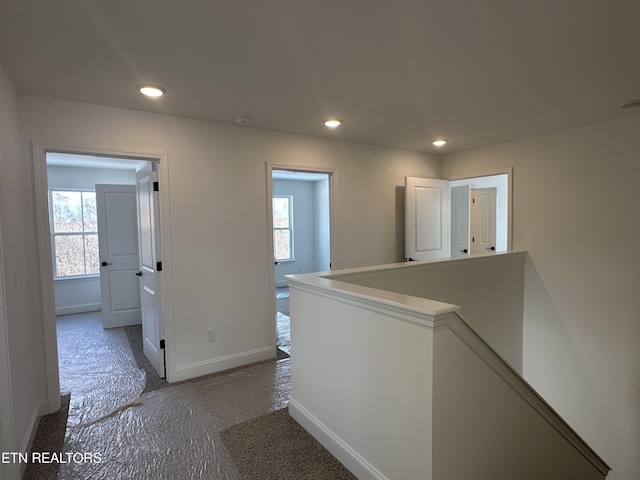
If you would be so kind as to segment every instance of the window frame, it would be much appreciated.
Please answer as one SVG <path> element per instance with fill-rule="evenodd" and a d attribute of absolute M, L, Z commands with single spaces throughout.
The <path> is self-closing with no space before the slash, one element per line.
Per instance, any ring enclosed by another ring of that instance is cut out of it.
<path fill-rule="evenodd" d="M 273 201 L 278 198 L 284 198 L 288 199 L 288 227 L 276 227 L 275 218 L 272 218 L 274 253 L 274 261 L 280 263 L 291 262 L 295 262 L 294 228 L 294 221 L 293 208 L 294 196 L 291 194 L 272 194 L 272 217 L 274 217 L 275 211 L 273 207 Z M 289 258 L 277 258 L 276 251 L 276 231 L 289 231 Z"/>
<path fill-rule="evenodd" d="M 49 217 L 51 241 L 52 259 L 52 265 L 54 281 L 60 281 L 82 279 L 86 279 L 100 277 L 100 271 L 93 273 L 87 273 L 86 237 L 95 236 L 97 242 L 98 237 L 98 230 L 88 232 L 84 231 L 85 221 L 84 210 L 85 206 L 82 194 L 87 193 L 91 193 L 95 195 L 95 189 L 83 188 L 50 187 L 48 190 L 49 210 Z M 81 193 L 81 213 L 83 231 L 55 232 L 54 213 L 54 205 L 53 196 L 54 192 L 67 193 Z M 58 275 L 56 248 L 56 238 L 65 236 L 81 236 L 83 248 L 83 266 L 85 273 L 73 275 Z"/>

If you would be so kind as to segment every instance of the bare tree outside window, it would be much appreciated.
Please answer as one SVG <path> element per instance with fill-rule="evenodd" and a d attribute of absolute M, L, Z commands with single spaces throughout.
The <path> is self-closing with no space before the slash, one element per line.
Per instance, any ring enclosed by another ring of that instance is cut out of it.
<path fill-rule="evenodd" d="M 293 242 L 293 224 L 292 220 L 293 196 L 273 196 L 273 223 L 274 245 L 274 256 L 276 261 L 289 261 L 294 259 Z"/>
<path fill-rule="evenodd" d="M 87 191 L 72 191 L 52 190 L 50 198 L 52 240 L 55 277 L 62 277 L 94 275 L 99 273 L 99 260 L 97 226 L 97 216 L 95 192 Z"/>

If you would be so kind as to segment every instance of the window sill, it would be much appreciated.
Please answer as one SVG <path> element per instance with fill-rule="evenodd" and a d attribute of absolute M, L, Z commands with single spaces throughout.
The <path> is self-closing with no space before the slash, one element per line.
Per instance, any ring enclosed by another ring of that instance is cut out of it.
<path fill-rule="evenodd" d="M 65 282 L 80 281 L 84 281 L 94 279 L 99 279 L 101 275 L 97 274 L 92 275 L 73 276 L 63 277 L 56 277 L 54 278 L 54 282 L 59 282 L 63 283 Z"/>

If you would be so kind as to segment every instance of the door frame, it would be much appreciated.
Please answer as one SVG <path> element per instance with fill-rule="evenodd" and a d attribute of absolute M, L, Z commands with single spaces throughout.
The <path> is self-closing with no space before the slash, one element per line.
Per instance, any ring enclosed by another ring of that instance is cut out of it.
<path fill-rule="evenodd" d="M 158 173 L 160 185 L 160 207 L 163 262 L 165 269 L 171 272 L 170 235 L 162 235 L 162 231 L 171 232 L 169 211 L 168 164 L 166 153 L 118 149 L 71 144 L 63 144 L 47 141 L 31 140 L 32 165 L 34 176 L 34 203 L 36 216 L 37 268 L 40 277 L 41 301 L 47 388 L 47 398 L 46 413 L 52 413 L 60 409 L 60 390 L 53 271 L 48 198 L 48 185 L 46 157 L 47 153 L 62 153 L 128 159 L 140 161 L 154 161 L 158 163 Z M 171 299 L 172 295 L 171 275 L 166 273 L 163 276 L 163 306 L 165 323 L 166 355 L 168 372 L 174 372 L 175 361 L 173 353 L 174 330 Z M 167 372 L 167 381 L 171 380 Z"/>
<path fill-rule="evenodd" d="M 336 194 L 338 182 L 338 170 L 333 168 L 302 166 L 287 164 L 278 164 L 266 162 L 265 167 L 266 194 L 267 234 L 267 267 L 269 291 L 269 303 L 271 336 L 275 349 L 276 339 L 276 290 L 274 256 L 273 233 L 273 211 L 272 207 L 273 185 L 273 170 L 280 170 L 296 172 L 315 173 L 328 175 L 329 201 L 330 255 L 330 265 L 332 265 L 335 257 L 336 207 Z"/>
<path fill-rule="evenodd" d="M 462 180 L 483 177 L 487 177 L 499 175 L 507 175 L 508 192 L 507 197 L 507 251 L 512 251 L 513 247 L 513 167 L 506 167 L 497 169 L 483 170 L 466 173 L 456 173 L 442 178 L 448 181 Z"/>

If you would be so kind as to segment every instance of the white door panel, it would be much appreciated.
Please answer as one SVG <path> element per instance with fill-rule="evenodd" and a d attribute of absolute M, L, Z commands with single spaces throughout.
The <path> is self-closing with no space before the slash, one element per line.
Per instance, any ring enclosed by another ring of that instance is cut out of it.
<path fill-rule="evenodd" d="M 490 254 L 495 252 L 496 248 L 496 211 L 497 188 L 472 189 L 472 213 L 471 217 L 472 233 L 472 253 L 477 254 Z"/>
<path fill-rule="evenodd" d="M 469 218 L 470 210 L 469 206 L 470 198 L 470 190 L 468 185 L 451 187 L 451 257 L 465 256 L 469 254 Z"/>
<path fill-rule="evenodd" d="M 136 187 L 132 185 L 107 185 L 97 184 L 96 189 L 96 202 L 98 222 L 98 238 L 101 266 L 100 277 L 102 304 L 102 316 L 104 329 L 137 324 L 141 323 L 140 298 L 136 274 L 139 266 L 136 211 Z"/>
<path fill-rule="evenodd" d="M 441 180 L 407 177 L 405 183 L 405 256 L 407 260 L 423 260 L 450 257 L 450 191 L 449 182 Z"/>
<path fill-rule="evenodd" d="M 150 162 L 136 173 L 137 185 L 140 267 L 139 275 L 140 281 L 139 289 L 141 297 L 143 337 L 143 352 L 160 377 L 165 377 L 165 372 L 164 343 L 164 321 L 162 313 L 161 273 L 159 269 L 161 260 L 160 250 L 158 198 L 153 186 L 157 179 L 156 164 Z"/>

